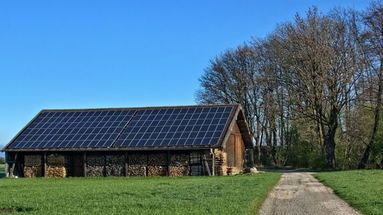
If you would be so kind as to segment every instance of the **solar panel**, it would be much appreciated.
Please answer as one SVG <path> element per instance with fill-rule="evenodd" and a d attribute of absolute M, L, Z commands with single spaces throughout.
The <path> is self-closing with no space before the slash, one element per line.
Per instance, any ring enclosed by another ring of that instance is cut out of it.
<path fill-rule="evenodd" d="M 230 119 L 230 115 L 234 108 L 233 105 L 221 106 L 202 106 L 151 108 L 96 110 L 61 110 L 44 111 L 37 116 L 7 148 L 14 149 L 69 148 L 94 148 L 127 147 L 196 146 L 203 145 L 216 145 L 223 134 L 226 125 Z"/>
<path fill-rule="evenodd" d="M 219 139 L 223 132 L 226 124 L 229 119 L 229 116 L 233 108 L 232 106 L 214 106 L 210 107 L 171 108 L 139 110 L 132 119 L 114 146 L 119 147 L 124 147 L 177 146 L 182 146 L 213 145 L 218 144 Z"/>
<path fill-rule="evenodd" d="M 134 110 L 93 110 L 91 111 L 56 111 L 42 112 L 15 140 L 8 148 L 69 148 L 92 147 L 110 147 L 124 127 L 129 121 L 131 119 L 135 112 Z"/>

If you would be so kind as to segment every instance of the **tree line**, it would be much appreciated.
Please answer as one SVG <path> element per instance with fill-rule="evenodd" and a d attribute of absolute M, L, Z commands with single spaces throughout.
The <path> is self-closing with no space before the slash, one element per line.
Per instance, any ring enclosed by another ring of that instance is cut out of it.
<path fill-rule="evenodd" d="M 365 168 L 383 168 L 383 140 L 382 105 L 383 79 L 383 5 L 381 1 L 374 1 L 363 11 L 338 8 L 324 14 L 314 7 L 309 9 L 305 15 L 296 15 L 292 21 L 278 25 L 267 37 L 253 39 L 233 49 L 228 50 L 211 60 L 200 80 L 201 87 L 197 94 L 196 102 L 204 104 L 225 103 L 237 103 L 243 106 L 255 145 L 255 156 L 257 164 L 318 168 L 340 168 L 344 169 Z"/>

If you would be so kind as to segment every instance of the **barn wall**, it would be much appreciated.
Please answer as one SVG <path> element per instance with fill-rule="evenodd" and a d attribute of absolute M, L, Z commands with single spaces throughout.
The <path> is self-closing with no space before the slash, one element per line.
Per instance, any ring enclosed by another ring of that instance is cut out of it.
<path fill-rule="evenodd" d="M 222 151 L 223 157 L 225 157 L 226 161 L 227 162 L 222 162 L 223 169 L 226 169 L 226 173 L 229 174 L 234 174 L 238 173 L 243 170 L 244 166 L 245 158 L 245 148 L 243 139 L 238 126 L 237 124 L 234 124 L 233 128 L 227 141 L 225 147 Z"/>
<path fill-rule="evenodd" d="M 42 152 L 19 154 L 17 161 L 15 166 L 21 166 L 19 173 L 13 174 L 21 177 L 78 177 L 87 176 L 92 177 L 115 176 L 196 176 L 212 174 L 212 157 L 209 150 L 200 151 L 146 151 L 114 152 Z"/>

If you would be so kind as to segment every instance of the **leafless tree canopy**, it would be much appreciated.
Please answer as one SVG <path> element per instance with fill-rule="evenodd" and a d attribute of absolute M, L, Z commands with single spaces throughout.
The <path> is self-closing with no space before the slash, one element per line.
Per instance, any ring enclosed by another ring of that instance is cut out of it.
<path fill-rule="evenodd" d="M 304 16 L 298 15 L 290 22 L 279 26 L 265 39 L 255 39 L 236 48 L 228 50 L 211 61 L 204 74 L 200 79 L 201 88 L 197 93 L 197 102 L 202 103 L 238 103 L 243 105 L 256 147 L 256 158 L 259 163 L 278 165 L 290 165 L 306 167 L 350 168 L 383 167 L 383 131 L 381 123 L 381 114 L 383 83 L 382 65 L 383 57 L 383 8 L 381 2 L 374 2 L 364 11 L 339 9 L 323 14 L 316 8 L 310 8 Z"/>

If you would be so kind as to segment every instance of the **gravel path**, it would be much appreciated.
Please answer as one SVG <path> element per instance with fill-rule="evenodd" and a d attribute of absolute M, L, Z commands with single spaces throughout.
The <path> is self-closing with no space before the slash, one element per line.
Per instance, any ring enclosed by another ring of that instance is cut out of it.
<path fill-rule="evenodd" d="M 315 215 L 361 215 L 352 208 L 344 201 L 334 194 L 332 190 L 322 184 L 309 173 L 288 172 L 283 174 L 277 185 L 269 195 L 261 208 L 260 213 L 262 215 L 308 215 L 306 214 Z"/>

